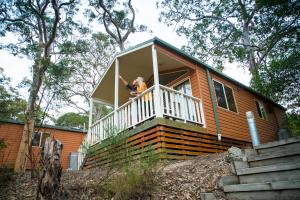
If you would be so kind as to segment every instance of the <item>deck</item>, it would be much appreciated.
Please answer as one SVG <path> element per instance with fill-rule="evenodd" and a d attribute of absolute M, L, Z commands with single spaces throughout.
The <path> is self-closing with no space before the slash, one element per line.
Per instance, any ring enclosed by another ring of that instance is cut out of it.
<path fill-rule="evenodd" d="M 133 155 L 137 156 L 146 149 L 152 149 L 157 156 L 161 159 L 187 159 L 195 156 L 206 155 L 209 153 L 214 153 L 223 152 L 232 146 L 243 148 L 251 144 L 248 142 L 236 140 L 228 138 L 222 138 L 222 142 L 218 142 L 216 135 L 214 135 L 207 133 L 206 129 L 195 124 L 181 122 L 163 118 L 153 118 L 155 119 L 149 120 L 138 127 L 134 129 L 126 131 L 125 134 L 127 138 L 125 142 L 116 147 L 119 151 L 125 150 L 125 143 L 127 147 L 129 146 L 134 149 Z M 83 167 L 86 168 L 92 168 L 105 165 L 111 162 L 111 156 L 107 155 L 111 153 L 109 145 L 105 141 L 95 144 L 91 148 L 91 152 L 86 156 L 86 160 Z M 114 162 L 125 160 L 125 154 L 120 153 L 114 158 Z"/>

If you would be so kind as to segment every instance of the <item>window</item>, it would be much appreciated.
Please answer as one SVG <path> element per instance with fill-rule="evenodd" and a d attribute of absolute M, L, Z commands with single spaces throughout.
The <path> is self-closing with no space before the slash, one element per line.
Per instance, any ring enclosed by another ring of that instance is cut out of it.
<path fill-rule="evenodd" d="M 189 79 L 175 86 L 174 89 L 188 95 L 192 96 L 192 90 L 191 85 L 189 81 Z"/>
<path fill-rule="evenodd" d="M 214 82 L 215 93 L 216 95 L 218 106 L 229 110 L 235 112 L 237 112 L 237 109 L 234 97 L 233 90 L 229 87 L 221 83 L 214 80 L 213 82 Z"/>
<path fill-rule="evenodd" d="M 258 112 L 259 117 L 266 120 L 267 118 L 263 103 L 259 101 L 255 101 L 257 110 Z"/>
<path fill-rule="evenodd" d="M 46 138 L 50 136 L 50 134 L 45 132 L 37 132 L 37 130 L 34 134 L 32 141 L 32 146 L 35 147 L 43 147 L 45 142 Z"/>

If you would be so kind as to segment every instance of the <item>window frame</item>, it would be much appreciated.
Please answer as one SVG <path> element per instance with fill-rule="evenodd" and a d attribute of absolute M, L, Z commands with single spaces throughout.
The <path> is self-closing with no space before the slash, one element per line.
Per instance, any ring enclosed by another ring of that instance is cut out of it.
<path fill-rule="evenodd" d="M 235 114 L 239 114 L 239 112 L 236 100 L 235 93 L 233 87 L 229 86 L 228 84 L 224 84 L 224 83 L 214 78 L 211 80 L 214 82 L 216 82 L 222 85 L 224 97 L 225 97 L 225 100 L 227 108 L 222 108 L 224 107 L 219 106 L 216 93 L 215 86 L 213 82 L 214 94 L 216 98 L 215 100 L 216 102 L 218 107 L 225 110 L 225 111 L 229 111 L 235 113 Z M 233 96 L 234 103 L 236 108 L 236 112 L 229 109 L 229 107 L 227 97 L 225 90 L 225 86 L 231 89 Z"/>
<path fill-rule="evenodd" d="M 259 118 L 263 120 L 266 120 L 267 122 L 268 118 L 267 114 L 264 103 L 263 102 L 263 101 L 256 99 L 254 99 L 255 106 L 256 110 L 257 113 Z M 260 111 L 262 115 L 262 116 L 261 118 L 258 112 L 257 106 L 256 105 L 256 101 L 258 103 Z M 263 108 L 265 114 L 265 118 L 264 119 L 261 109 Z"/>
<path fill-rule="evenodd" d="M 178 91 L 174 88 L 185 82 L 186 81 L 188 81 L 191 87 L 192 97 L 193 95 L 193 90 L 190 78 L 189 74 L 188 76 L 183 78 L 177 82 L 170 86 L 170 88 L 173 88 L 171 89 Z"/>
<path fill-rule="evenodd" d="M 44 146 L 41 145 L 43 137 L 43 134 L 49 134 L 47 135 L 51 136 L 50 132 L 44 132 L 40 131 L 42 132 L 36 131 L 34 132 L 36 133 L 40 133 L 40 135 L 39 142 L 37 146 L 33 146 L 31 141 L 31 146 L 34 147 L 38 148 L 42 148 Z M 32 141 L 34 138 L 33 136 Z"/>

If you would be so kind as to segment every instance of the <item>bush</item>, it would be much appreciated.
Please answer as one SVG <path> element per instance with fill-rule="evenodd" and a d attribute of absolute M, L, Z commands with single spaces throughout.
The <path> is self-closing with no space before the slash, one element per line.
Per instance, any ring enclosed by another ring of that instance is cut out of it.
<path fill-rule="evenodd" d="M 119 200 L 136 199 L 143 199 L 150 196 L 150 194 L 155 188 L 155 184 L 154 180 L 156 173 L 154 169 L 149 168 L 145 168 L 144 164 L 138 163 L 140 164 L 134 163 L 136 164 L 125 167 L 119 174 L 107 181 L 102 184 L 99 188 L 99 192 L 106 198 Z"/>
<path fill-rule="evenodd" d="M 132 158 L 124 163 L 119 173 L 105 181 L 99 186 L 99 192 L 102 197 L 109 199 L 123 200 L 134 199 L 144 199 L 150 196 L 151 192 L 155 190 L 155 177 L 157 173 L 157 167 L 158 161 L 157 157 L 154 152 L 151 148 L 146 148 L 141 150 L 140 154 L 138 155 L 139 159 L 135 157 L 135 161 L 131 160 L 134 158 Z"/>
<path fill-rule="evenodd" d="M 287 115 L 288 127 L 289 129 L 294 136 L 300 136 L 300 115 L 296 114 L 289 114 Z"/>

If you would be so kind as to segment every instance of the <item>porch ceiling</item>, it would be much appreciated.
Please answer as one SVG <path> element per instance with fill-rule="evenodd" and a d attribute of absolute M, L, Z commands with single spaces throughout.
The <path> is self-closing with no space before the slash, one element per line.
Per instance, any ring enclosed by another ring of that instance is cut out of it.
<path fill-rule="evenodd" d="M 119 70 L 120 74 L 123 78 L 129 82 L 132 82 L 137 76 L 142 76 L 146 82 L 153 74 L 152 52 L 151 45 L 135 51 L 122 56 L 118 57 L 119 61 Z M 105 103 L 114 105 L 114 88 L 115 66 L 115 62 L 113 62 L 95 90 L 91 96 L 91 97 L 99 100 Z M 158 50 L 157 49 L 158 64 L 159 68 L 159 72 L 169 70 L 176 69 L 185 66 L 180 62 L 176 61 Z M 129 91 L 123 84 L 120 79 L 119 84 L 119 106 L 127 102 L 130 96 Z"/>

